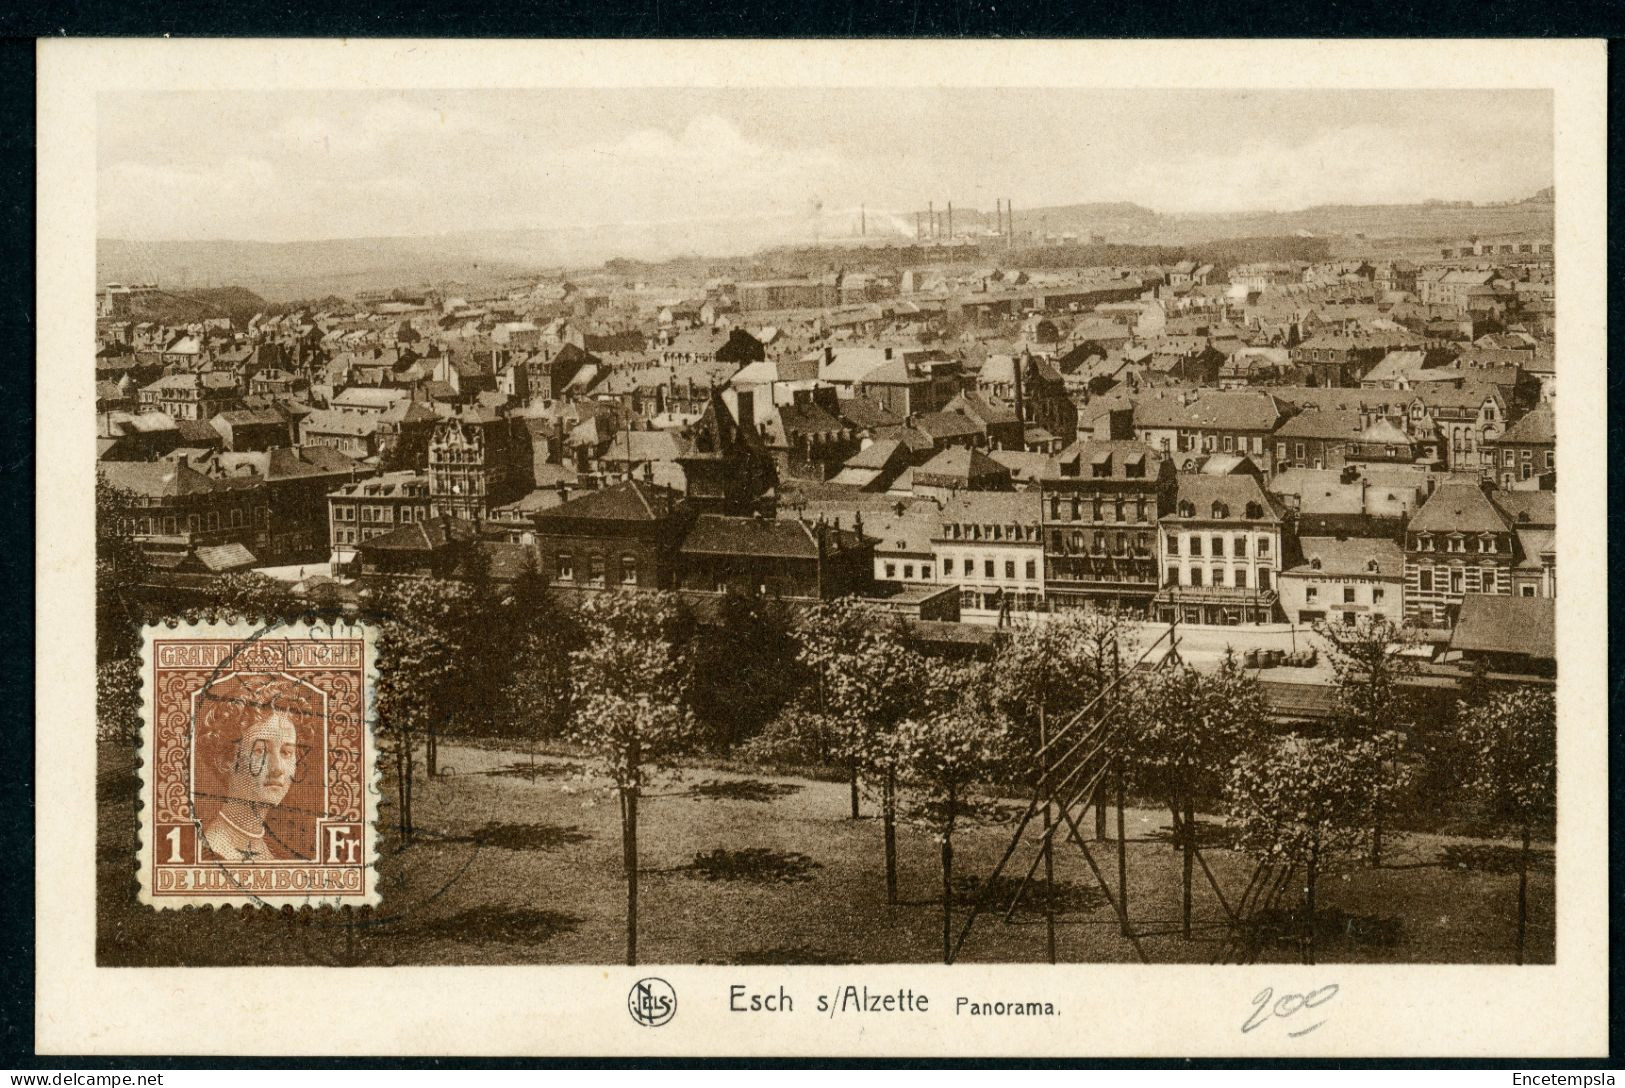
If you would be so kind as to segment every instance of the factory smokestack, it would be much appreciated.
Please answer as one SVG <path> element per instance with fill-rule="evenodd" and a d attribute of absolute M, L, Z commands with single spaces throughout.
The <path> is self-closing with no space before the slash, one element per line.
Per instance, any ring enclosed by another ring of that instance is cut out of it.
<path fill-rule="evenodd" d="M 934 210 L 934 202 L 928 202 L 928 213 L 930 228 L 930 237 L 935 237 L 937 233 L 937 221 L 936 214 Z"/>
<path fill-rule="evenodd" d="M 951 201 L 947 205 L 946 219 L 947 227 L 947 238 L 951 241 L 953 237 L 953 207 Z"/>

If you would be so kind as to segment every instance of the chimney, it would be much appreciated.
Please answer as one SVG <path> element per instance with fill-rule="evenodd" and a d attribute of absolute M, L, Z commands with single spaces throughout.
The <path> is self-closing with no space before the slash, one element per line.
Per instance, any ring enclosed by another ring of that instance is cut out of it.
<path fill-rule="evenodd" d="M 1013 399 L 1018 422 L 1023 425 L 1023 435 L 1022 446 L 1025 447 L 1024 426 L 1026 419 L 1024 410 L 1025 406 L 1023 392 L 1023 375 L 1024 363 L 1030 358 L 1030 354 L 1024 354 L 1022 358 L 1012 357 L 1013 380 Z"/>
<path fill-rule="evenodd" d="M 937 232 L 937 223 L 936 214 L 934 210 L 934 202 L 928 202 L 928 215 L 930 223 L 930 236 L 934 238 Z"/>
<path fill-rule="evenodd" d="M 947 204 L 946 221 L 948 238 L 952 241 L 953 235 L 953 207 L 951 201 Z"/>

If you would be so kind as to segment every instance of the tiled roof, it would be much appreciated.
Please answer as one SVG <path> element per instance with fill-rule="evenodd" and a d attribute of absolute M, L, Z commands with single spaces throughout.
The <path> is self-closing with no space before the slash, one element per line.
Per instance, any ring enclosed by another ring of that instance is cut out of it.
<path fill-rule="evenodd" d="M 1178 512 L 1180 505 L 1189 502 L 1195 511 L 1189 516 L 1195 520 L 1213 520 L 1214 503 L 1221 504 L 1227 519 L 1274 522 L 1280 520 L 1280 512 L 1274 499 L 1267 495 L 1257 479 L 1249 475 L 1212 476 L 1196 473 L 1179 473 L 1176 478 L 1177 496 L 1174 512 L 1164 515 L 1164 519 L 1183 517 Z M 1256 516 L 1248 517 L 1247 508 L 1250 502 L 1258 507 Z"/>
<path fill-rule="evenodd" d="M 684 554 L 735 555 L 801 559 L 815 559 L 818 555 L 818 541 L 814 528 L 797 519 L 778 519 L 700 515 L 690 530 L 680 549 Z M 828 527 L 828 547 L 832 549 L 837 546 L 854 547 L 860 543 L 856 532 Z"/>
<path fill-rule="evenodd" d="M 1408 528 L 1415 532 L 1504 532 L 1510 529 L 1510 518 L 1491 502 L 1477 482 L 1443 482 L 1415 514 Z"/>
<path fill-rule="evenodd" d="M 1339 539 L 1330 537 L 1303 536 L 1299 541 L 1304 561 L 1290 570 L 1294 573 L 1315 573 L 1350 576 L 1374 574 L 1379 577 L 1396 578 L 1403 574 L 1404 553 L 1396 541 L 1372 538 Z M 1377 565 L 1374 571 L 1368 566 L 1373 562 Z M 1313 565 L 1317 558 L 1321 564 L 1318 568 Z"/>
<path fill-rule="evenodd" d="M 434 552 L 456 543 L 471 541 L 477 536 L 473 524 L 460 518 L 437 516 L 424 521 L 411 523 L 361 543 L 357 547 L 362 551 L 375 550 L 401 552 Z"/>
<path fill-rule="evenodd" d="M 1464 596 L 1450 644 L 1452 649 L 1460 651 L 1520 654 L 1547 660 L 1555 660 L 1555 598 L 1468 593 Z"/>
<path fill-rule="evenodd" d="M 1527 413 L 1509 427 L 1497 441 L 1508 443 L 1554 444 L 1556 439 L 1554 414 L 1550 404 L 1543 403 Z"/>
<path fill-rule="evenodd" d="M 671 509 L 682 497 L 680 493 L 666 487 L 635 480 L 631 480 L 585 494 L 539 515 L 539 521 L 570 519 L 595 519 L 625 521 L 657 521 L 667 516 Z"/>
<path fill-rule="evenodd" d="M 97 468 L 103 478 L 111 485 L 144 497 L 174 497 L 206 493 L 217 490 L 216 484 L 201 473 L 187 466 L 171 462 L 101 462 Z"/>

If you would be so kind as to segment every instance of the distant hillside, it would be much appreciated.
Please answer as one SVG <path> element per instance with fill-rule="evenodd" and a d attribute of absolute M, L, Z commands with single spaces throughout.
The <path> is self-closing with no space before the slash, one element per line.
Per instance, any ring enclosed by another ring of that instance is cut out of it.
<path fill-rule="evenodd" d="M 166 290 L 132 297 L 128 318 L 133 321 L 150 321 L 171 325 L 181 325 L 209 318 L 228 317 L 239 328 L 245 326 L 252 317 L 266 309 L 266 300 L 259 295 L 242 287 L 229 287 Z"/>
<path fill-rule="evenodd" d="M 724 220 L 596 225 L 551 229 L 487 230 L 427 236 L 290 242 L 99 240 L 98 280 L 157 283 L 176 291 L 236 283 L 275 302 L 333 294 L 348 297 L 362 289 L 456 284 L 459 290 L 494 288 L 564 268 L 583 269 L 616 258 L 655 263 L 677 258 L 702 263 L 748 265 L 792 249 L 905 248 L 913 239 L 915 212 L 827 208 L 818 219 L 746 215 Z M 1131 203 L 1096 203 L 1013 209 L 1018 244 L 1040 235 L 1072 234 L 1086 247 L 1096 235 L 1112 246 L 1183 247 L 1228 240 L 1314 236 L 1332 239 L 1334 251 L 1397 239 L 1428 244 L 1480 235 L 1550 234 L 1554 229 L 1552 195 L 1547 191 L 1522 202 L 1485 207 L 1441 202 L 1385 206 L 1330 205 L 1289 212 L 1256 212 L 1221 215 L 1169 215 Z M 953 229 L 958 237 L 996 230 L 997 218 L 991 210 L 955 208 Z"/>
<path fill-rule="evenodd" d="M 1471 236 L 1553 232 L 1554 207 L 1549 194 L 1514 204 L 1481 206 L 1441 203 L 1402 205 L 1324 205 L 1295 211 L 1191 215 L 1165 215 L 1131 204 L 1089 204 L 1014 210 L 1014 224 L 1018 235 L 1034 232 L 1052 234 L 1073 233 L 1086 240 L 1090 235 L 1103 235 L 1108 242 L 1149 245 L 1186 245 L 1223 239 L 1278 237 L 1304 232 L 1319 236 L 1354 236 L 1449 240 Z"/>

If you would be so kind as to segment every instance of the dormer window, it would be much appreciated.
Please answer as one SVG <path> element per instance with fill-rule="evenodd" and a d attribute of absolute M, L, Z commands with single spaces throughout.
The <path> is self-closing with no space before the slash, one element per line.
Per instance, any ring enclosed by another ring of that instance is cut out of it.
<path fill-rule="evenodd" d="M 1228 509 L 1227 505 L 1216 500 L 1212 505 L 1211 510 L 1211 516 L 1216 519 L 1223 519 L 1228 517 Z"/>
<path fill-rule="evenodd" d="M 1378 564 L 1376 560 L 1371 559 L 1366 562 L 1366 570 L 1370 573 L 1378 573 Z"/>
<path fill-rule="evenodd" d="M 1312 557 L 1310 561 L 1310 566 L 1312 570 L 1322 570 L 1322 560 L 1318 557 Z"/>
<path fill-rule="evenodd" d="M 1262 507 L 1256 502 L 1249 502 L 1246 506 L 1246 516 L 1248 519 L 1255 520 L 1261 519 L 1263 515 Z"/>
<path fill-rule="evenodd" d="M 1181 500 L 1178 505 L 1178 515 L 1183 518 L 1193 518 L 1195 515 L 1195 508 L 1193 504 L 1187 500 Z"/>

